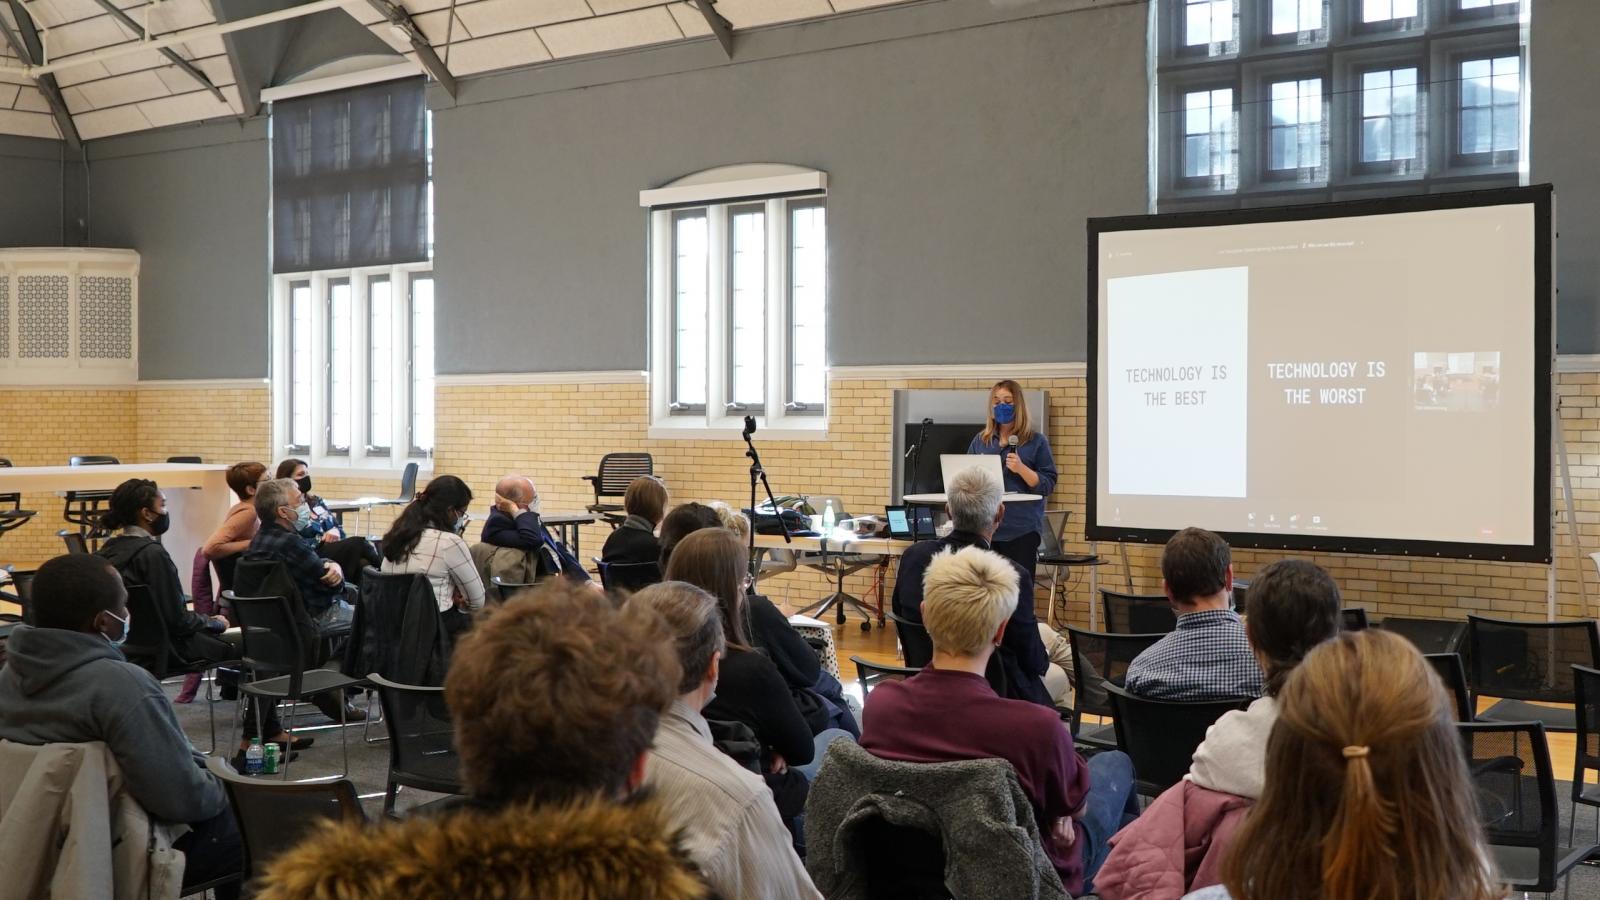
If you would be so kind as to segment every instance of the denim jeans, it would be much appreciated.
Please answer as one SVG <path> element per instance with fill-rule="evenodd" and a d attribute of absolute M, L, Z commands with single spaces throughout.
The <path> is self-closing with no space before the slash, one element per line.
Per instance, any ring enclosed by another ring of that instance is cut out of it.
<path fill-rule="evenodd" d="M 839 728 L 829 728 L 816 735 L 814 739 L 815 753 L 812 761 L 808 764 L 791 767 L 804 774 L 808 782 L 814 782 L 828 748 L 834 741 L 842 739 L 854 741 L 856 739 L 849 732 Z"/>
<path fill-rule="evenodd" d="M 1134 773 L 1131 761 L 1125 753 L 1118 751 L 1107 751 L 1095 755 L 1088 760 L 1090 790 L 1086 799 L 1084 814 L 1080 822 L 1083 827 L 1083 849 L 1085 868 L 1084 893 L 1092 893 L 1094 876 L 1109 854 L 1109 838 L 1139 815 L 1138 799 L 1133 787 Z"/>

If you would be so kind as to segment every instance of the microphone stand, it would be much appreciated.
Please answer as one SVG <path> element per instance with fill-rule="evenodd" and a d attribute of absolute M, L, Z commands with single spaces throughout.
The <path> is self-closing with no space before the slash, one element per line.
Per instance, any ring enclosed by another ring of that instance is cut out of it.
<path fill-rule="evenodd" d="M 743 437 L 747 447 L 744 455 L 752 461 L 749 467 L 750 483 L 750 508 L 752 516 L 748 552 L 749 567 L 751 579 L 750 593 L 755 594 L 755 584 L 759 569 L 757 561 L 755 542 L 756 530 L 754 518 L 757 510 L 757 482 L 763 487 L 770 506 L 779 522 L 785 542 L 792 545 L 792 538 L 780 509 L 778 508 L 765 471 L 751 437 L 755 430 L 754 418 L 747 415 Z"/>
<path fill-rule="evenodd" d="M 932 423 L 932 418 L 924 418 L 920 424 L 918 437 L 916 442 L 910 449 L 907 454 L 910 459 L 911 472 L 907 479 L 910 489 L 909 493 L 915 493 L 917 489 L 917 480 L 920 473 L 920 460 L 922 449 L 926 442 L 926 433 L 928 425 Z M 902 496 L 907 492 L 903 491 Z"/>

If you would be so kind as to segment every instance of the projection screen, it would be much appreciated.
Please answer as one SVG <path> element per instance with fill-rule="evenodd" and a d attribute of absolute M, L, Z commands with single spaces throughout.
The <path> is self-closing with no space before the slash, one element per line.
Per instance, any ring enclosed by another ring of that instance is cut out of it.
<path fill-rule="evenodd" d="M 1194 524 L 1221 533 L 1235 546 L 1548 562 L 1551 542 L 1552 192 L 1547 186 L 1294 207 L 1089 220 L 1087 537 L 1092 540 L 1164 541 L 1174 530 Z"/>

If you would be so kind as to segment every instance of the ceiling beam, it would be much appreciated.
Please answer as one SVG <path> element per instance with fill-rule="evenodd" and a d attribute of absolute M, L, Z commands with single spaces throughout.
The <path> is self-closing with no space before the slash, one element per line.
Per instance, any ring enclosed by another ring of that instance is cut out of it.
<path fill-rule="evenodd" d="M 27 65 L 32 66 L 42 59 L 42 45 L 34 22 L 19 0 L 7 0 L 18 28 L 15 32 L 0 19 L 0 27 L 7 41 L 21 60 Z M 55 77 L 50 73 L 35 76 L 35 83 L 48 104 L 63 139 L 73 152 L 81 151 L 82 143 L 71 114 L 65 103 Z"/>
<path fill-rule="evenodd" d="M 701 12 L 724 51 L 727 57 L 731 59 L 733 55 L 733 31 L 731 23 L 714 8 L 715 0 L 695 0 L 695 4 Z"/>
<path fill-rule="evenodd" d="M 457 81 L 404 9 L 390 0 L 367 0 L 370 6 L 384 17 L 390 27 L 399 31 L 409 42 L 423 68 L 434 78 L 452 99 L 457 96 Z"/>
<path fill-rule="evenodd" d="M 158 51 L 171 62 L 194 79 L 220 101 L 226 103 L 227 99 L 219 88 L 199 69 L 175 50 L 169 47 L 163 47 Z M 95 2 L 142 41 L 149 39 L 145 29 L 111 0 L 95 0 Z"/>

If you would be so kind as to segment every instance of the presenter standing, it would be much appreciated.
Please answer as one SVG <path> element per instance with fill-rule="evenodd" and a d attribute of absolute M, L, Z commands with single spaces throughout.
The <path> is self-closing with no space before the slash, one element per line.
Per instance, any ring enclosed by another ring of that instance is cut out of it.
<path fill-rule="evenodd" d="M 1033 582 L 1044 523 L 1045 503 L 1056 485 L 1057 472 L 1049 442 L 1044 434 L 1033 429 L 1022 388 L 1015 380 L 1005 379 L 996 383 L 989 393 L 989 410 L 986 427 L 973 438 L 968 450 L 972 454 L 1001 454 L 1004 490 L 1009 493 L 1028 493 L 1042 495 L 1042 500 L 1004 503 L 1004 517 L 992 540 L 992 549 L 1019 564 L 1029 576 L 1028 583 L 1021 586 L 1020 597 L 1033 598 Z"/>

